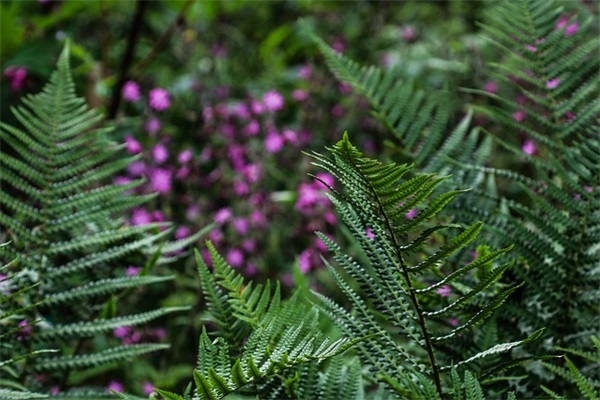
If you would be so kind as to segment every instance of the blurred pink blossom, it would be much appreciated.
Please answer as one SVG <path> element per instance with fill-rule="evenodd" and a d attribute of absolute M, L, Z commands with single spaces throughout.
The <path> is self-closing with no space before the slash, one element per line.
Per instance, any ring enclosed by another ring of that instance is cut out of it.
<path fill-rule="evenodd" d="M 284 104 L 283 96 L 276 91 L 272 90 L 264 94 L 263 99 L 263 103 L 266 109 L 271 112 L 275 112 L 280 110 L 283 108 Z"/>
<path fill-rule="evenodd" d="M 162 88 L 155 88 L 150 91 L 149 96 L 149 104 L 151 108 L 157 111 L 163 111 L 169 108 L 171 103 L 170 98 L 168 91 Z"/>
<path fill-rule="evenodd" d="M 578 22 L 575 22 L 571 24 L 567 26 L 567 27 L 565 30 L 565 36 L 571 36 L 575 34 L 579 29 L 579 25 Z"/>
<path fill-rule="evenodd" d="M 371 240 L 375 238 L 375 234 L 372 231 L 370 227 L 368 227 L 365 229 L 365 233 L 367 237 L 367 238 L 371 239 Z"/>
<path fill-rule="evenodd" d="M 153 190 L 162 194 L 168 194 L 171 190 L 172 181 L 171 178 L 171 174 L 168 170 L 160 168 L 156 168 L 151 171 L 150 177 L 150 182 Z"/>
<path fill-rule="evenodd" d="M 226 222 L 232 217 L 232 213 L 230 209 L 228 208 L 222 208 L 216 212 L 214 219 L 216 223 L 222 224 Z"/>
<path fill-rule="evenodd" d="M 528 44 L 528 45 L 525 46 L 525 47 L 528 51 L 533 53 L 537 52 L 537 47 Z"/>
<path fill-rule="evenodd" d="M 121 382 L 114 380 L 108 384 L 107 389 L 109 391 L 113 391 L 122 393 L 124 390 L 124 388 Z"/>
<path fill-rule="evenodd" d="M 185 226 L 181 226 L 177 228 L 174 234 L 175 238 L 179 240 L 183 239 L 189 236 L 191 232 L 191 230 L 189 227 Z"/>
<path fill-rule="evenodd" d="M 301 272 L 306 274 L 307 273 L 311 270 L 312 266 L 312 257 L 311 250 L 307 249 L 300 253 L 298 257 L 298 266 Z"/>
<path fill-rule="evenodd" d="M 8 67 L 4 70 L 4 76 L 10 81 L 10 85 L 11 89 L 15 90 L 19 90 L 21 89 L 28 74 L 27 68 L 23 67 L 12 66 Z"/>
<path fill-rule="evenodd" d="M 153 135 L 157 133 L 161 128 L 161 124 L 159 119 L 155 117 L 151 117 L 146 121 L 145 126 L 146 131 L 151 135 Z"/>
<path fill-rule="evenodd" d="M 536 152 L 536 147 L 535 143 L 531 140 L 527 139 L 522 146 L 521 150 L 526 154 L 531 156 L 535 154 Z"/>
<path fill-rule="evenodd" d="M 236 231 L 238 234 L 243 236 L 247 234 L 249 230 L 249 226 L 248 221 L 244 218 L 235 218 L 233 222 L 233 226 Z"/>
<path fill-rule="evenodd" d="M 139 274 L 141 270 L 141 267 L 130 266 L 126 268 L 125 273 L 126 276 L 135 276 Z"/>
<path fill-rule="evenodd" d="M 192 160 L 192 156 L 193 157 L 191 149 L 184 149 L 178 156 L 178 161 L 180 164 L 184 164 L 187 163 Z"/>
<path fill-rule="evenodd" d="M 292 94 L 293 99 L 299 102 L 301 102 L 307 100 L 309 96 L 307 91 L 300 89 L 295 89 Z"/>
<path fill-rule="evenodd" d="M 145 382 L 142 386 L 142 392 L 146 395 L 151 395 L 153 392 L 154 394 L 153 386 L 151 382 Z"/>
<path fill-rule="evenodd" d="M 492 94 L 497 93 L 498 87 L 497 83 L 493 81 L 489 81 L 485 83 L 484 90 Z"/>
<path fill-rule="evenodd" d="M 436 288 L 436 293 L 440 295 L 442 297 L 450 297 L 452 293 L 451 287 L 447 285 L 445 285 L 441 287 L 437 289 Z"/>
<path fill-rule="evenodd" d="M 413 208 L 405 214 L 405 217 L 408 219 L 412 219 L 417 215 L 417 211 L 416 208 Z"/>
<path fill-rule="evenodd" d="M 561 16 L 557 23 L 556 22 L 555 29 L 558 30 L 559 30 L 566 26 L 568 22 L 568 17 L 566 16 Z"/>
<path fill-rule="evenodd" d="M 254 119 L 253 119 L 244 127 L 244 131 L 246 135 L 250 136 L 254 136 L 258 134 L 260 131 L 260 124 Z"/>
<path fill-rule="evenodd" d="M 157 143 L 153 148 L 152 151 L 152 155 L 154 160 L 157 164 L 161 164 L 167 160 L 169 156 L 169 155 L 168 151 L 165 145 L 161 143 Z"/>
<path fill-rule="evenodd" d="M 546 82 L 546 88 L 551 89 L 557 88 L 561 80 L 558 78 L 553 78 L 555 79 L 551 79 Z"/>
<path fill-rule="evenodd" d="M 145 209 L 139 208 L 137 208 L 133 210 L 131 221 L 134 226 L 138 226 L 148 224 L 152 222 L 151 216 Z"/>
<path fill-rule="evenodd" d="M 140 89 L 138 84 L 131 80 L 126 82 L 123 86 L 122 91 L 122 96 L 125 101 L 131 102 L 135 102 L 139 100 L 140 98 Z"/>
<path fill-rule="evenodd" d="M 311 66 L 309 65 L 302 65 L 299 70 L 298 75 L 300 79 L 307 80 L 311 77 L 312 71 Z"/>
<path fill-rule="evenodd" d="M 517 122 L 521 122 L 525 120 L 526 116 L 526 112 L 521 110 L 520 110 L 518 111 L 517 111 L 512 114 L 513 120 L 515 120 Z"/>
<path fill-rule="evenodd" d="M 237 268 L 241 266 L 243 264 L 244 260 L 244 256 L 241 250 L 237 249 L 238 248 L 233 248 L 228 251 L 227 256 L 227 261 L 233 268 Z"/>
<path fill-rule="evenodd" d="M 284 143 L 282 136 L 274 132 L 267 134 L 267 136 L 265 140 L 265 149 L 270 153 L 277 153 L 282 150 Z"/>
<path fill-rule="evenodd" d="M 140 153 L 142 149 L 141 145 L 133 136 L 129 135 L 128 134 L 125 138 L 125 142 L 127 147 L 127 151 L 131 154 L 135 154 Z"/>

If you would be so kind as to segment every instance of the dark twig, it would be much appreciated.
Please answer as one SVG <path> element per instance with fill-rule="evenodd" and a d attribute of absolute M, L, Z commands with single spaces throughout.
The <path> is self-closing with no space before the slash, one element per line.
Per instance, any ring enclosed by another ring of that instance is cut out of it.
<path fill-rule="evenodd" d="M 146 68 L 148 64 L 152 62 L 157 55 L 170 37 L 177 28 L 180 22 L 189 8 L 193 3 L 194 0 L 187 0 L 185 4 L 184 4 L 176 17 L 167 29 L 156 42 L 152 49 L 150 51 L 138 64 L 133 67 L 132 71 L 131 76 L 136 76 L 142 72 Z"/>
<path fill-rule="evenodd" d="M 128 77 L 128 70 L 132 62 L 135 49 L 142 24 L 144 12 L 147 2 L 141 0 L 137 0 L 135 12 L 130 32 L 127 39 L 127 43 L 118 74 L 117 82 L 113 90 L 108 112 L 108 119 L 114 119 L 117 113 L 121 100 L 121 94 L 122 88 Z"/>

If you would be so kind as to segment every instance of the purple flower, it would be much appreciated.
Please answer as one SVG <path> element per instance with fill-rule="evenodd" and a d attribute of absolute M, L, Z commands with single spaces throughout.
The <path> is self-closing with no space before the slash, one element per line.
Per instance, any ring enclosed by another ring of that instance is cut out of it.
<path fill-rule="evenodd" d="M 60 389 L 59 386 L 52 386 L 50 389 L 50 394 L 52 395 L 56 395 L 60 393 Z"/>
<path fill-rule="evenodd" d="M 568 17 L 562 15 L 555 26 L 555 30 L 559 30 L 566 26 L 568 22 Z"/>
<path fill-rule="evenodd" d="M 167 160 L 169 155 L 168 151 L 164 144 L 160 143 L 156 145 L 155 145 L 152 150 L 152 155 L 154 160 L 157 164 L 161 164 Z"/>
<path fill-rule="evenodd" d="M 256 115 L 260 115 L 264 113 L 265 107 L 261 101 L 253 99 L 251 102 L 251 111 Z"/>
<path fill-rule="evenodd" d="M 257 135 L 260 131 L 260 125 L 257 121 L 253 119 L 245 126 L 244 131 L 248 136 L 253 136 Z"/>
<path fill-rule="evenodd" d="M 187 150 L 183 150 L 178 156 L 178 159 L 179 163 L 183 164 L 187 163 L 192 160 L 192 151 L 189 149 L 185 149 Z"/>
<path fill-rule="evenodd" d="M 413 208 L 405 214 L 405 217 L 408 219 L 412 219 L 417 215 L 417 211 L 416 208 Z"/>
<path fill-rule="evenodd" d="M 189 227 L 185 226 L 181 226 L 177 228 L 174 235 L 176 239 L 181 240 L 179 239 L 183 239 L 189 236 L 191 232 L 191 230 Z"/>
<path fill-rule="evenodd" d="M 331 174 L 323 172 L 320 172 L 315 175 L 318 179 L 314 181 L 314 184 L 316 188 L 321 188 L 321 189 L 329 187 L 334 187 L 335 183 L 335 178 Z M 324 184 L 325 182 L 326 186 Z"/>
<path fill-rule="evenodd" d="M 233 222 L 233 226 L 237 233 L 243 236 L 247 234 L 249 230 L 249 226 L 248 221 L 244 218 L 236 218 Z"/>
<path fill-rule="evenodd" d="M 371 239 L 371 240 L 375 238 L 375 234 L 372 231 L 370 227 L 368 227 L 365 229 L 365 233 L 368 238 Z"/>
<path fill-rule="evenodd" d="M 559 78 L 553 78 L 555 79 L 551 79 L 546 82 L 546 88 L 549 89 L 553 89 L 559 86 L 560 80 Z"/>
<path fill-rule="evenodd" d="M 528 45 L 525 46 L 525 47 L 528 51 L 533 53 L 537 52 L 537 47 L 528 44 Z"/>
<path fill-rule="evenodd" d="M 535 143 L 531 140 L 527 139 L 522 146 L 521 150 L 526 154 L 530 156 L 534 155 L 536 152 L 536 147 Z"/>
<path fill-rule="evenodd" d="M 131 328 L 127 326 L 120 326 L 122 327 L 118 327 L 113 330 L 113 334 L 116 338 L 123 339 L 130 335 L 131 331 Z"/>
<path fill-rule="evenodd" d="M 413 27 L 409 26 L 408 26 L 401 28 L 400 34 L 402 38 L 405 42 L 410 43 L 414 42 L 416 39 L 416 33 Z"/>
<path fill-rule="evenodd" d="M 589 193 L 592 193 L 593 191 L 593 187 L 591 186 L 584 186 L 584 190 Z"/>
<path fill-rule="evenodd" d="M 567 26 L 567 27 L 565 30 L 565 36 L 571 36 L 575 34 L 579 29 L 579 24 L 576 22 L 575 22 L 571 24 Z"/>
<path fill-rule="evenodd" d="M 310 65 L 303 65 L 299 70 L 298 75 L 300 79 L 307 80 L 311 77 L 312 71 Z"/>
<path fill-rule="evenodd" d="M 125 138 L 126 145 L 127 147 L 127 151 L 131 154 L 136 154 L 140 153 L 142 149 L 141 145 L 133 136 L 129 135 L 128 134 Z"/>
<path fill-rule="evenodd" d="M 233 185 L 233 189 L 234 193 L 238 196 L 243 196 L 248 194 L 250 190 L 250 189 L 247 183 L 242 181 L 235 181 Z"/>
<path fill-rule="evenodd" d="M 278 153 L 283 148 L 284 142 L 282 136 L 274 132 L 268 134 L 265 140 L 265 149 L 270 153 Z"/>
<path fill-rule="evenodd" d="M 227 262 L 234 268 L 240 267 L 243 264 L 244 260 L 244 256 L 241 250 L 240 250 L 236 248 L 232 248 L 227 254 Z"/>
<path fill-rule="evenodd" d="M 153 189 L 154 190 L 162 194 L 168 194 L 171 190 L 172 181 L 171 180 L 171 174 L 167 169 L 155 168 L 151 173 L 150 178 L 150 182 Z"/>
<path fill-rule="evenodd" d="M 144 162 L 140 160 L 136 161 L 135 161 L 128 165 L 127 169 L 129 174 L 129 175 L 134 177 L 143 175 L 146 169 Z"/>
<path fill-rule="evenodd" d="M 309 249 L 305 249 L 298 257 L 298 266 L 301 272 L 306 274 L 307 273 L 311 270 L 312 266 L 312 259 L 311 250 Z"/>
<path fill-rule="evenodd" d="M 118 381 L 114 380 L 112 381 L 111 381 L 107 387 L 108 391 L 113 391 L 122 393 L 124 390 L 122 383 Z"/>
<path fill-rule="evenodd" d="M 271 112 L 275 112 L 281 110 L 284 105 L 284 101 L 282 95 L 275 90 L 271 90 L 264 94 L 263 98 L 263 102 L 264 106 L 267 110 Z"/>
<path fill-rule="evenodd" d="M 449 325 L 453 326 L 454 327 L 458 326 L 459 322 L 460 321 L 456 318 L 449 318 L 447 321 Z"/>
<path fill-rule="evenodd" d="M 134 226 L 137 226 L 149 224 L 152 220 L 151 216 L 145 209 L 139 208 L 137 208 L 133 210 L 131 221 Z"/>
<path fill-rule="evenodd" d="M 247 239 L 242 243 L 242 247 L 246 253 L 252 253 L 256 251 L 256 245 L 257 247 L 256 240 L 252 239 Z"/>
<path fill-rule="evenodd" d="M 299 89 L 295 89 L 292 94 L 293 99 L 299 102 L 301 102 L 307 100 L 309 96 L 308 97 L 308 92 L 304 91 L 306 90 Z"/>
<path fill-rule="evenodd" d="M 161 128 L 161 124 L 159 119 L 155 117 L 151 117 L 146 121 L 145 126 L 146 131 L 151 135 L 153 135 L 157 133 Z"/>
<path fill-rule="evenodd" d="M 232 213 L 230 209 L 228 208 L 222 208 L 216 212 L 214 219 L 216 223 L 222 224 L 226 222 L 232 217 Z"/>
<path fill-rule="evenodd" d="M 339 118 L 344 115 L 345 110 L 343 106 L 339 104 L 335 104 L 332 108 L 331 111 L 331 115 L 335 118 Z"/>
<path fill-rule="evenodd" d="M 514 121 L 518 122 L 522 122 L 526 117 L 526 113 L 524 111 L 520 110 L 515 112 L 514 112 L 512 116 Z"/>
<path fill-rule="evenodd" d="M 127 267 L 125 271 L 125 275 L 131 277 L 131 276 L 135 276 L 139 274 L 141 270 L 141 267 L 140 267 L 131 266 Z"/>
<path fill-rule="evenodd" d="M 145 382 L 142 386 L 142 392 L 146 395 L 150 395 L 154 392 L 152 383 L 150 382 Z"/>
<path fill-rule="evenodd" d="M 157 111 L 164 111 L 170 107 L 170 99 L 168 91 L 162 88 L 155 88 L 150 91 L 149 96 L 149 104 L 151 108 Z"/>
<path fill-rule="evenodd" d="M 118 176 L 114 178 L 113 182 L 117 185 L 126 185 L 130 183 L 131 183 L 131 178 L 124 176 Z"/>
<path fill-rule="evenodd" d="M 445 285 L 441 287 L 437 289 L 436 288 L 436 293 L 440 295 L 442 297 L 450 297 L 452 293 L 451 287 L 447 285 Z"/>
<path fill-rule="evenodd" d="M 23 85 L 28 73 L 27 69 L 24 67 L 18 67 L 12 66 L 4 69 L 4 76 L 10 80 L 10 85 L 11 89 L 16 90 L 20 90 Z"/>
<path fill-rule="evenodd" d="M 285 129 L 282 133 L 283 139 L 284 137 L 285 142 L 289 143 L 293 145 L 298 145 L 299 141 L 298 134 L 294 131 L 290 129 Z"/>
<path fill-rule="evenodd" d="M 130 80 L 125 83 L 122 89 L 122 96 L 125 101 L 134 102 L 138 101 L 140 98 L 140 89 L 138 85 L 138 84 L 133 81 Z"/>
<path fill-rule="evenodd" d="M 267 226 L 267 220 L 262 212 L 258 210 L 254 210 L 251 214 L 250 216 L 250 220 L 254 228 L 263 228 Z"/>
<path fill-rule="evenodd" d="M 24 338 L 30 335 L 32 331 L 32 327 L 27 320 L 23 320 L 18 323 L 18 327 L 22 328 L 15 335 L 19 338 Z"/>
<path fill-rule="evenodd" d="M 498 86 L 496 82 L 492 81 L 488 81 L 484 86 L 484 90 L 488 92 L 493 94 L 497 92 L 498 88 Z"/>

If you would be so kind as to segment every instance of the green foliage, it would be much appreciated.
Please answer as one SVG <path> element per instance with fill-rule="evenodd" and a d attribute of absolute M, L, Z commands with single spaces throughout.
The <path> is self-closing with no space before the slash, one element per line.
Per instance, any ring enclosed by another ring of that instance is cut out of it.
<path fill-rule="evenodd" d="M 274 398 L 292 390 L 295 373 L 290 371 L 301 365 L 325 360 L 343 352 L 359 340 L 340 339 L 333 341 L 323 337 L 318 328 L 318 311 L 306 301 L 303 291 L 297 291 L 293 297 L 286 301 L 281 300 L 279 284 L 272 290 L 269 281 L 264 286 L 259 284 L 254 287 L 252 282 L 245 284 L 243 277 L 230 266 L 217 252 L 212 243 L 207 242 L 212 262 L 213 273 L 208 268 L 197 251 L 196 258 L 204 295 L 210 307 L 207 320 L 215 324 L 217 338 L 211 341 L 205 325 L 203 326 L 199 344 L 197 368 L 192 372 L 195 385 L 195 399 L 221 399 L 231 393 L 269 393 Z M 178 395 L 160 391 L 166 398 L 181 399 Z"/>
<path fill-rule="evenodd" d="M 537 145 L 535 156 L 526 156 L 514 145 L 514 141 L 496 135 L 496 140 L 509 151 L 527 159 L 535 171 L 536 177 L 527 177 L 513 171 L 486 169 L 488 173 L 515 183 L 527 197 L 523 200 L 501 197 L 496 199 L 499 205 L 498 211 L 493 213 L 475 209 L 458 211 L 459 215 L 469 214 L 485 220 L 497 239 L 515 244 L 515 249 L 524 262 L 514 273 L 527 285 L 518 302 L 511 302 L 504 317 L 518 322 L 519 331 L 526 333 L 545 325 L 552 340 L 546 344 L 580 349 L 588 335 L 596 335 L 600 321 L 600 293 L 597 289 L 600 279 L 600 130 L 598 115 L 600 108 L 600 76 L 599 37 L 590 34 L 591 16 L 568 16 L 563 4 L 556 1 L 505 1 L 490 10 L 488 22 L 484 27 L 493 41 L 506 53 L 507 61 L 493 66 L 493 74 L 526 100 L 520 106 L 501 96 L 492 96 L 493 105 L 480 109 L 496 122 L 504 135 L 517 135 L 522 132 Z M 510 117 L 515 111 L 524 112 L 524 119 Z M 563 28 L 558 25 L 561 18 L 566 18 Z"/>
<path fill-rule="evenodd" d="M 41 93 L 23 98 L 23 106 L 15 107 L 12 112 L 23 128 L 1 124 L 0 138 L 2 142 L 0 207 L 0 223 L 11 242 L 0 248 L 0 259 L 4 262 L 13 261 L 1 269 L 8 277 L 1 282 L 0 319 L 2 334 L 0 384 L 8 388 L 48 389 L 34 379 L 34 372 L 47 372 L 49 382 L 66 390 L 70 372 L 102 365 L 109 365 L 170 347 L 160 343 L 117 346 L 109 340 L 100 350 L 91 345 L 91 339 L 119 327 L 141 324 L 185 308 L 166 308 L 121 316 L 114 316 L 119 304 L 116 300 L 127 290 L 165 281 L 172 277 L 148 275 L 149 263 L 139 276 L 123 276 L 123 267 L 156 254 L 162 240 L 171 232 L 161 225 L 127 226 L 122 218 L 123 212 L 150 199 L 153 195 L 139 196 L 130 195 L 126 192 L 142 182 L 134 182 L 126 185 L 104 184 L 105 180 L 127 166 L 133 159 L 118 156 L 122 147 L 108 139 L 109 127 L 99 127 L 102 117 L 99 112 L 88 109 L 84 100 L 76 96 L 69 66 L 69 47 L 68 43 L 58 61 L 57 70 Z M 197 239 L 200 233 L 185 241 L 165 244 L 162 250 L 172 252 Z M 163 263 L 175 259 L 168 254 L 164 257 L 153 257 L 154 263 Z M 95 392 L 89 391 L 79 397 L 104 395 L 104 388 Z M 52 354 L 43 349 L 55 349 Z"/>
<path fill-rule="evenodd" d="M 489 270 L 481 280 L 468 282 L 469 273 L 498 259 L 510 248 L 492 252 L 447 274 L 441 272 L 442 267 L 450 262 L 453 254 L 475 239 L 482 227 L 480 222 L 464 228 L 458 225 L 426 227 L 426 223 L 440 212 L 460 191 L 443 193 L 426 203 L 427 198 L 444 178 L 429 174 L 402 180 L 411 168 L 405 165 L 385 164 L 364 157 L 349 141 L 347 134 L 331 150 L 332 158 L 314 152 L 315 164 L 330 172 L 345 188 L 344 193 L 336 190 L 330 198 L 362 251 L 364 262 L 360 262 L 348 255 L 335 243 L 324 235 L 319 235 L 341 268 L 354 279 L 348 280 L 326 261 L 328 268 L 354 308 L 351 313 L 321 294 L 315 292 L 320 307 L 351 337 L 363 336 L 368 332 L 377 333 L 359 344 L 361 358 L 371 369 L 377 380 L 385 382 L 391 390 L 407 398 L 444 397 L 443 374 L 454 367 L 468 367 L 481 359 L 510 351 L 539 337 L 541 330 L 522 341 L 499 344 L 467 357 L 463 360 L 445 357 L 439 346 L 455 340 L 487 319 L 517 287 L 506 287 L 487 298 L 486 291 L 493 286 L 513 263 L 507 262 Z M 433 292 L 445 285 L 458 292 L 458 297 L 445 306 L 437 309 L 428 309 Z M 437 249 L 420 250 L 419 245 L 431 239 L 433 232 L 448 228 L 459 229 L 460 233 L 449 238 Z M 465 322 L 449 330 L 440 323 L 443 319 L 459 316 Z M 415 217 L 409 218 L 404 214 L 418 207 L 423 207 Z M 360 291 L 354 290 L 351 281 L 359 283 Z M 475 299 L 484 299 L 475 303 Z"/>

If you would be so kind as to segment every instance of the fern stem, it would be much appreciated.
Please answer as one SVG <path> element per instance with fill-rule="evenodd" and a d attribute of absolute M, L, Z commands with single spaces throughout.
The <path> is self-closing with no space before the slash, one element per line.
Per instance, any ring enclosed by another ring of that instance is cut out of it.
<path fill-rule="evenodd" d="M 431 366 L 431 376 L 435 384 L 436 390 L 442 399 L 442 392 L 439 368 L 436 361 L 433 346 L 423 313 L 412 284 L 407 265 L 403 259 L 396 235 L 393 229 L 384 207 L 379 198 L 375 189 L 368 179 L 363 179 L 371 191 L 378 208 L 385 222 L 386 228 L 391 236 L 395 252 L 400 264 L 398 271 L 403 277 L 409 289 L 410 298 L 418 317 L 418 323 L 425 341 L 425 347 Z M 363 175 L 357 165 L 353 165 L 362 177 Z M 348 159 L 352 159 L 349 155 Z"/>

